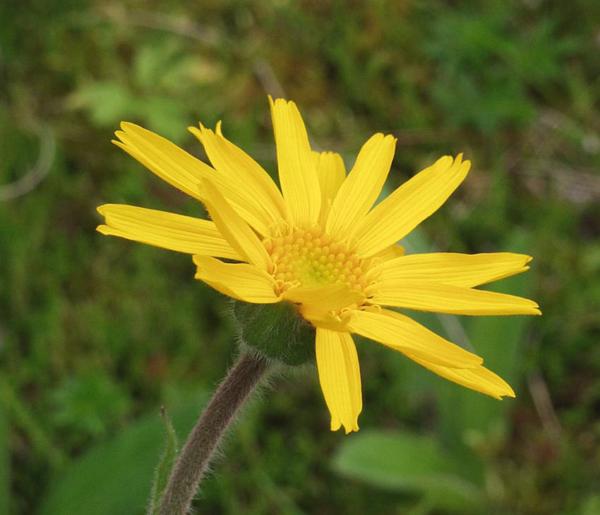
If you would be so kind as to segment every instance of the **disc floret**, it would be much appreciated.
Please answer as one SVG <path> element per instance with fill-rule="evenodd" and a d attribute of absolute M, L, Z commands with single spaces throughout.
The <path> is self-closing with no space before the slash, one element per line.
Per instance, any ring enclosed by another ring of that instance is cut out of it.
<path fill-rule="evenodd" d="M 360 258 L 351 248 L 326 234 L 319 228 L 302 229 L 294 228 L 281 235 L 269 238 L 264 241 L 265 246 L 271 257 L 273 264 L 272 273 L 281 291 L 298 286 L 315 287 L 336 284 L 344 284 L 353 290 L 363 291 L 368 285 L 366 274 L 368 267 L 367 261 Z"/>

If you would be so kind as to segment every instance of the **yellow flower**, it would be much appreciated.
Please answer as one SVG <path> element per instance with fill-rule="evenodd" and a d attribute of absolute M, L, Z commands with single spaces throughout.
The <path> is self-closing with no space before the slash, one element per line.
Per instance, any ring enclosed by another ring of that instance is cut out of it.
<path fill-rule="evenodd" d="M 214 131 L 203 126 L 189 128 L 203 145 L 212 168 L 160 136 L 131 123 L 122 123 L 115 143 L 165 181 L 205 204 L 212 221 L 132 206 L 107 204 L 97 209 L 106 219 L 99 232 L 194 255 L 198 278 L 225 295 L 251 304 L 292 303 L 304 319 L 316 328 L 316 363 L 324 398 L 331 415 L 331 430 L 343 427 L 347 433 L 358 430 L 357 420 L 362 408 L 359 364 L 352 333 L 364 336 L 400 352 L 431 371 L 451 381 L 499 399 L 515 394 L 507 383 L 482 365 L 483 359 L 442 338 L 410 318 L 388 307 L 467 315 L 540 315 L 537 303 L 524 298 L 481 290 L 474 287 L 528 270 L 529 256 L 510 253 L 467 254 L 437 253 L 406 255 L 396 243 L 436 211 L 465 179 L 471 164 L 458 157 L 444 156 L 400 186 L 392 194 L 374 206 L 386 180 L 393 158 L 396 140 L 391 135 L 375 134 L 365 143 L 348 175 L 338 153 L 312 151 L 301 115 L 293 102 L 270 99 L 281 190 L 271 179 L 267 172 L 253 159 L 223 136 L 219 123 Z"/>

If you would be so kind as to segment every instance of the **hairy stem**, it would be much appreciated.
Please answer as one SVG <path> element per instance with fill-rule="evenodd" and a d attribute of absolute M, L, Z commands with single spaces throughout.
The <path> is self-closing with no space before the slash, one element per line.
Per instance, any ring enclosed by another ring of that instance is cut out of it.
<path fill-rule="evenodd" d="M 161 501 L 159 515 L 186 515 L 189 511 L 190 505 L 217 447 L 227 428 L 266 372 L 268 363 L 265 359 L 254 354 L 244 353 L 239 358 L 220 385 L 190 434 L 176 462 Z"/>

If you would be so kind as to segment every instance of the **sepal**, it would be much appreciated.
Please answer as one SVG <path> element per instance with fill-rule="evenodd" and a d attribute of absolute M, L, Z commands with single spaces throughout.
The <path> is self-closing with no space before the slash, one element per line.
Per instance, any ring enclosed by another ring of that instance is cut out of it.
<path fill-rule="evenodd" d="M 233 301 L 233 313 L 237 328 L 242 341 L 262 356 L 291 366 L 295 366 L 314 361 L 315 328 L 302 317 L 295 304 L 286 301 L 273 304 L 255 304 Z"/>

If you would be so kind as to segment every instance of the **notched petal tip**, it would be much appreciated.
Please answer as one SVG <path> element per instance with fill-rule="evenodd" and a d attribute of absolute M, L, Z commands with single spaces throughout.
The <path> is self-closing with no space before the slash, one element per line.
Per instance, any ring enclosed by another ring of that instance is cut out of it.
<path fill-rule="evenodd" d="M 206 145 L 209 142 L 205 140 L 208 137 L 216 137 L 223 138 L 221 130 L 221 120 L 216 125 L 215 130 L 209 128 L 204 125 L 200 122 L 198 127 L 188 127 L 188 130 L 200 141 L 202 145 Z"/>
<path fill-rule="evenodd" d="M 505 392 L 499 393 L 496 395 L 491 395 L 490 393 L 490 396 L 499 401 L 502 401 L 506 399 L 504 398 L 515 398 L 516 396 L 512 388 L 511 391 L 507 391 Z"/>
<path fill-rule="evenodd" d="M 436 167 L 434 166 L 448 168 L 453 164 L 454 160 L 454 158 L 450 155 L 443 155 L 431 166 Z"/>
<path fill-rule="evenodd" d="M 530 312 L 525 314 L 537 315 L 542 315 L 539 304 L 535 301 L 534 300 L 520 297 L 516 297 L 521 300 L 522 300 L 525 305 L 530 309 Z"/>
<path fill-rule="evenodd" d="M 119 126 L 123 132 L 144 131 L 145 129 L 139 125 L 136 124 L 132 122 L 125 121 L 121 121 Z"/>
<path fill-rule="evenodd" d="M 354 432 L 358 432 L 360 429 L 357 422 L 353 422 L 352 424 L 348 424 L 344 423 L 339 420 L 334 420 L 332 417 L 330 424 L 330 430 L 333 432 L 339 431 L 343 427 L 345 435 L 348 435 Z"/>
<path fill-rule="evenodd" d="M 462 162 L 460 169 L 460 173 L 465 175 L 468 174 L 471 168 L 471 161 L 469 160 L 465 160 L 467 161 Z"/>
<path fill-rule="evenodd" d="M 344 427 L 345 431 L 345 434 L 348 435 L 354 432 L 358 432 L 359 431 L 359 427 L 356 421 L 352 426 L 346 426 Z"/>
<path fill-rule="evenodd" d="M 296 108 L 297 110 L 297 106 L 295 102 L 291 100 L 288 100 L 282 97 L 278 97 L 274 98 L 270 95 L 268 95 L 269 100 L 271 108 L 289 107 Z"/>
<path fill-rule="evenodd" d="M 200 139 L 201 135 L 201 131 L 200 131 L 199 127 L 195 126 L 188 126 L 187 129 L 189 132 L 199 139 Z"/>
<path fill-rule="evenodd" d="M 506 397 L 511 398 L 515 398 L 516 396 L 515 392 L 508 382 L 507 382 L 498 376 L 498 380 L 499 384 L 497 384 L 498 388 L 496 397 L 498 400 L 502 400 Z"/>
<path fill-rule="evenodd" d="M 452 160 L 452 170 L 457 170 L 459 174 L 465 176 L 470 171 L 471 165 L 471 161 L 467 159 L 468 160 L 463 160 L 464 156 L 464 152 L 459 152 Z"/>
<path fill-rule="evenodd" d="M 395 146 L 397 142 L 397 138 L 391 134 L 386 134 L 382 132 L 376 132 L 370 139 L 372 143 L 380 144 L 384 142 L 392 147 L 392 151 L 395 150 Z"/>

